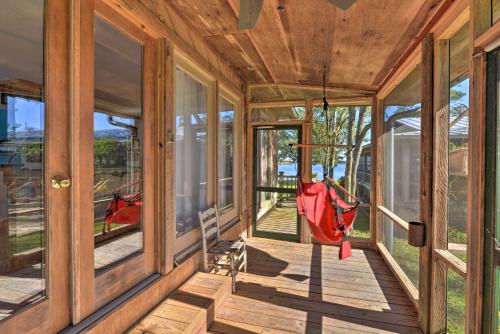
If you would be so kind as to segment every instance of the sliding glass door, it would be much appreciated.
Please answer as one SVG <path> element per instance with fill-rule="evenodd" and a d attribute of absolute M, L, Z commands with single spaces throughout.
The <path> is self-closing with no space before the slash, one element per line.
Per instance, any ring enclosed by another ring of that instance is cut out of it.
<path fill-rule="evenodd" d="M 0 333 L 15 333 L 34 332 L 43 333 L 59 331 L 70 323 L 69 288 L 68 220 L 69 208 L 69 163 L 68 158 L 69 122 L 67 77 L 68 69 L 68 45 L 62 41 L 67 40 L 67 31 L 69 8 L 64 1 L 22 0 L 6 0 L 1 2 L 0 19 L 0 38 L 2 49 L 0 53 Z"/>

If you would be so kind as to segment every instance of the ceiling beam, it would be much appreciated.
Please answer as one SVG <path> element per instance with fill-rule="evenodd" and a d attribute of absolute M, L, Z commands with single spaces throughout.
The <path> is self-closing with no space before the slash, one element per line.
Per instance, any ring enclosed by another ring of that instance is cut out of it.
<path fill-rule="evenodd" d="M 323 91 L 323 86 L 319 85 L 312 85 L 292 83 L 260 83 L 256 84 L 247 84 L 248 89 L 259 88 L 270 88 L 274 87 L 279 89 L 280 88 L 288 88 L 303 89 Z M 334 92 L 343 92 L 363 95 L 372 96 L 376 94 L 376 90 L 372 90 L 360 89 L 342 86 L 327 86 L 325 91 Z"/>
<path fill-rule="evenodd" d="M 286 100 L 282 101 L 262 102 L 257 102 L 249 103 L 248 106 L 249 109 L 264 108 L 288 107 L 301 106 L 305 106 L 306 104 L 306 100 L 304 99 L 302 100 Z"/>

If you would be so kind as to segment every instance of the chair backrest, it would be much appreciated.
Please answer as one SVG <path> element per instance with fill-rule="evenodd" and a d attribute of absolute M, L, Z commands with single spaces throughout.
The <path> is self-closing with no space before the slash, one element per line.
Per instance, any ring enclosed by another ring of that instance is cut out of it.
<path fill-rule="evenodd" d="M 215 206 L 204 211 L 200 211 L 198 214 L 202 235 L 203 250 L 204 260 L 204 268 L 206 272 L 208 270 L 207 255 L 207 250 L 210 245 L 215 243 L 219 240 L 220 236 L 220 230 L 218 210 L 216 204 Z"/>

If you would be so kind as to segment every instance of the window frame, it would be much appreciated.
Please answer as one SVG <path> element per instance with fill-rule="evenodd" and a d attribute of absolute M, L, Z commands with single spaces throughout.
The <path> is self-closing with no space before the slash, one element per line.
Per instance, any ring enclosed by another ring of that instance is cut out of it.
<path fill-rule="evenodd" d="M 410 74 L 417 66 L 422 64 L 423 59 L 422 54 L 422 46 L 420 43 L 402 65 L 398 69 L 384 87 L 377 93 L 377 109 L 373 112 L 377 112 L 376 119 L 376 132 L 371 135 L 377 138 L 375 142 L 372 138 L 372 145 L 377 145 L 376 154 L 376 171 L 376 180 L 371 184 L 375 184 L 376 190 L 376 212 L 373 212 L 376 218 L 376 245 L 382 256 L 387 263 L 408 296 L 419 312 L 419 299 L 420 293 L 386 247 L 382 240 L 383 223 L 384 219 L 388 219 L 408 233 L 408 223 L 383 205 L 383 190 L 384 185 L 383 181 L 384 175 L 384 138 L 385 100 L 403 80 L 407 78 Z M 421 264 L 422 258 L 419 254 L 419 267 L 421 270 Z M 421 164 L 420 169 L 424 168 Z M 419 269 L 419 276 L 421 275 Z"/>
<path fill-rule="evenodd" d="M 241 192 L 240 186 L 241 182 L 236 182 L 241 179 L 241 171 L 243 167 L 241 156 L 243 151 L 241 145 L 241 137 L 237 135 L 242 128 L 241 119 L 241 100 L 227 89 L 223 85 L 219 84 L 217 98 L 216 125 L 216 135 L 217 139 L 216 144 L 216 165 L 217 163 L 216 172 L 217 176 L 216 179 L 217 183 L 215 196 L 216 200 L 215 202 L 218 203 L 219 195 L 218 183 L 219 179 L 218 173 L 219 167 L 219 154 L 218 149 L 219 145 L 219 120 L 218 113 L 220 112 L 218 108 L 219 104 L 219 98 L 223 98 L 234 106 L 233 137 L 233 207 L 230 209 L 225 211 L 220 214 L 220 220 L 221 226 L 223 226 L 235 219 L 239 217 Z"/>
<path fill-rule="evenodd" d="M 155 232 L 158 227 L 158 215 L 155 209 L 155 192 L 157 186 L 154 181 L 154 174 L 157 158 L 154 141 L 156 135 L 155 120 L 157 116 L 155 110 L 157 56 L 155 50 L 156 40 L 108 4 L 102 0 L 89 0 L 74 9 L 81 17 L 78 28 L 73 30 L 73 37 L 79 43 L 74 43 L 73 50 L 74 55 L 72 59 L 75 63 L 72 67 L 72 93 L 79 95 L 78 103 L 73 106 L 71 125 L 72 137 L 81 139 L 71 141 L 71 156 L 73 183 L 71 188 L 72 202 L 71 220 L 75 222 L 86 222 L 82 224 L 74 224 L 71 232 L 72 248 L 72 259 L 71 274 L 73 282 L 71 290 L 73 305 L 79 305 L 72 312 L 73 322 L 76 323 L 122 294 L 135 285 L 157 272 L 157 246 Z M 143 153 L 143 249 L 113 264 L 101 271 L 95 273 L 94 264 L 94 230 L 93 177 L 89 177 L 94 171 L 93 143 L 93 139 L 94 95 L 94 69 L 95 19 L 98 16 L 128 37 L 141 43 L 143 47 L 142 78 L 142 114 L 144 133 L 142 145 Z M 124 282 L 117 281 L 115 277 L 125 276 L 129 278 Z"/>
<path fill-rule="evenodd" d="M 434 87 L 434 139 L 435 143 L 434 156 L 434 168 L 439 169 L 439 164 L 446 162 L 446 174 L 434 173 L 433 182 L 435 186 L 433 192 L 433 207 L 446 207 L 446 216 L 441 216 L 434 208 L 433 213 L 432 232 L 434 236 L 432 242 L 432 261 L 430 265 L 432 274 L 431 288 L 434 292 L 430 307 L 431 313 L 431 330 L 448 329 L 448 268 L 463 278 L 465 284 L 467 284 L 467 263 L 469 263 L 471 242 L 470 237 L 471 222 L 467 217 L 466 222 L 467 240 L 466 261 L 463 261 L 449 251 L 448 231 L 449 223 L 448 206 L 449 196 L 448 181 L 449 169 L 448 163 L 449 155 L 449 139 L 450 83 L 450 64 L 451 60 L 450 43 L 451 38 L 469 22 L 469 31 L 472 25 L 469 19 L 470 15 L 469 7 L 465 7 L 462 11 L 457 14 L 449 25 L 437 32 L 434 41 L 434 61 L 435 75 L 433 83 Z M 446 192 L 437 191 L 437 185 L 441 183 L 446 183 Z M 464 290 L 465 306 L 465 315 L 469 306 L 469 298 Z M 446 144 L 436 146 L 439 137 L 446 137 Z M 472 87 L 472 67 L 469 63 L 469 83 Z M 473 41 L 469 33 L 469 54 L 471 54 Z M 470 170 L 467 176 L 467 192 L 469 192 L 469 180 L 471 176 Z M 469 94 L 469 111 L 471 110 L 472 100 L 472 94 Z M 471 129 L 469 124 L 468 133 L 468 141 L 471 142 Z M 464 329 L 468 326 L 466 318 L 464 320 Z M 470 152 L 467 159 L 471 157 Z"/>
<path fill-rule="evenodd" d="M 173 72 L 179 69 L 195 80 L 199 82 L 207 88 L 207 145 L 206 149 L 207 153 L 207 198 L 208 208 L 217 203 L 218 193 L 218 179 L 217 175 L 218 171 L 218 98 L 219 94 L 235 105 L 235 134 L 242 129 L 241 104 L 242 99 L 240 95 L 225 86 L 214 76 L 209 73 L 200 66 L 178 50 L 174 48 L 174 59 Z M 221 228 L 231 222 L 240 217 L 241 205 L 241 195 L 238 181 L 241 177 L 240 166 L 243 166 L 241 161 L 242 151 L 242 142 L 240 138 L 235 135 L 235 155 L 233 163 L 235 170 L 234 177 L 236 181 L 235 194 L 235 208 L 221 214 L 220 219 Z M 177 254 L 201 241 L 201 228 L 197 225 L 187 231 L 175 236 L 174 245 L 174 255 Z M 176 86 L 174 74 L 173 84 L 174 90 L 173 97 L 174 112 L 173 122 L 171 126 L 175 135 L 176 126 L 175 121 L 176 109 L 175 111 Z M 176 190 L 174 185 L 172 190 L 172 194 L 174 201 L 174 225 L 173 229 L 175 234 L 175 206 Z M 173 184 L 175 185 L 175 163 L 173 172 L 174 177 Z M 173 156 L 175 160 L 175 148 L 174 148 Z"/>

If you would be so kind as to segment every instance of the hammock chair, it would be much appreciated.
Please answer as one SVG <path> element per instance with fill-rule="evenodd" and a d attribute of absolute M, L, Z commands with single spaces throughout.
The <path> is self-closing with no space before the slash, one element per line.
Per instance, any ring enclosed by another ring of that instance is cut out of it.
<path fill-rule="evenodd" d="M 333 187 L 328 187 L 325 182 L 302 183 L 299 179 L 296 195 L 299 215 L 304 215 L 308 221 L 313 237 L 320 242 L 334 243 L 341 242 L 341 246 L 339 254 L 339 259 L 344 259 L 350 256 L 351 252 L 350 243 L 347 238 L 347 234 L 352 226 L 357 214 L 358 201 L 353 205 L 346 203 L 337 193 Z M 346 192 L 349 196 L 353 196 Z"/>
<path fill-rule="evenodd" d="M 121 197 L 118 192 L 113 194 L 113 197 L 107 208 L 103 226 L 103 234 L 111 231 L 111 224 L 126 224 L 128 225 L 139 224 L 141 220 L 142 193 L 130 194 Z"/>

